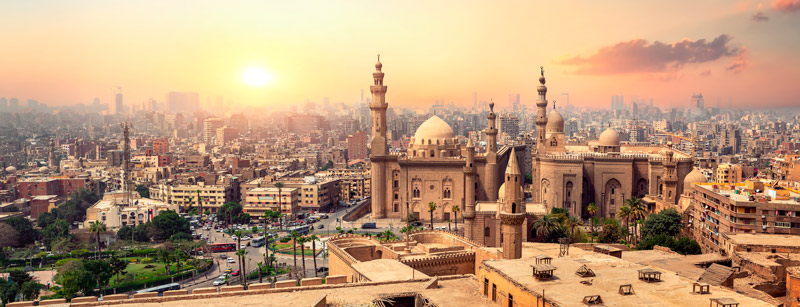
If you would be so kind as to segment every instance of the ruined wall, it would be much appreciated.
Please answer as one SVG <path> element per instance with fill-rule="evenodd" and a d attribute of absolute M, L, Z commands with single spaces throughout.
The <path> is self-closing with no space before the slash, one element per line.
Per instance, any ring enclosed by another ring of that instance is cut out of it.
<path fill-rule="evenodd" d="M 533 306 L 556 307 L 560 305 L 530 290 L 526 286 L 513 281 L 502 273 L 488 266 L 481 265 L 476 275 L 480 284 L 479 293 L 491 300 L 493 299 L 493 288 L 494 290 L 494 300 L 498 306 L 509 306 L 509 296 L 513 301 L 513 306 Z"/>
<path fill-rule="evenodd" d="M 787 273 L 786 280 L 786 285 L 787 305 L 790 307 L 800 307 L 800 268 L 790 268 Z"/>

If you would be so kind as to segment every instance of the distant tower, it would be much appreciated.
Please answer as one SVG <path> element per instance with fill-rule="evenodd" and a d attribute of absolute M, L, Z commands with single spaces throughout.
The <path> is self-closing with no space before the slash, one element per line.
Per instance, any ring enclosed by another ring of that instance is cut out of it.
<path fill-rule="evenodd" d="M 115 100 L 115 112 L 116 114 L 120 114 L 125 113 L 123 109 L 123 96 L 121 92 L 121 87 L 116 87 Z"/>
<path fill-rule="evenodd" d="M 537 88 L 538 93 L 539 97 L 536 103 L 537 107 L 537 116 L 535 120 L 537 128 L 537 152 L 544 152 L 546 135 L 546 128 L 547 122 L 546 111 L 547 103 L 546 96 L 547 88 L 545 85 L 545 80 L 543 67 L 544 66 L 540 67 L 541 71 L 541 75 L 539 79 L 540 84 Z"/>
<path fill-rule="evenodd" d="M 52 138 L 49 141 L 49 149 L 48 164 L 48 168 L 52 171 L 56 170 L 55 152 L 55 148 L 54 141 Z"/>
<path fill-rule="evenodd" d="M 522 224 L 525 218 L 524 210 L 522 200 L 522 190 L 521 186 L 523 181 L 516 155 L 516 151 L 512 148 L 505 174 L 504 197 L 502 207 L 498 212 L 501 222 L 501 231 L 503 239 L 502 245 L 503 255 L 503 259 L 517 259 L 521 258 L 522 237 Z"/>
<path fill-rule="evenodd" d="M 473 238 L 473 234 L 472 229 L 475 216 L 476 199 L 475 194 L 475 183 L 476 169 L 474 165 L 474 154 L 475 148 L 472 139 L 470 138 L 467 143 L 465 157 L 466 155 L 466 163 L 463 169 L 465 177 L 464 188 L 465 188 L 464 207 L 464 212 L 463 216 L 465 225 L 464 232 L 466 238 Z"/>
<path fill-rule="evenodd" d="M 122 174 L 121 182 L 121 186 L 126 205 L 130 205 L 129 189 L 128 185 L 130 176 L 129 171 L 130 149 L 129 126 L 127 123 L 123 123 L 123 152 L 122 163 L 121 176 Z"/>
<path fill-rule="evenodd" d="M 386 112 L 388 105 L 385 101 L 385 96 L 387 88 L 383 83 L 384 74 L 381 70 L 382 66 L 378 55 L 378 61 L 375 65 L 376 70 L 373 74 L 374 84 L 370 86 L 370 90 L 373 96 L 370 106 L 372 117 L 372 138 L 370 142 L 371 148 L 371 164 L 372 212 L 372 218 L 385 218 L 386 197 L 387 179 L 386 175 L 387 147 L 386 122 Z"/>
<path fill-rule="evenodd" d="M 497 138 L 498 131 L 496 127 L 496 115 L 493 111 L 494 104 L 492 101 L 489 105 L 490 107 L 490 111 L 487 117 L 488 121 L 488 126 L 485 131 L 487 144 L 485 175 L 486 180 L 485 187 L 485 191 L 489 201 L 493 201 L 497 200 L 497 184 L 495 179 L 497 158 Z"/>

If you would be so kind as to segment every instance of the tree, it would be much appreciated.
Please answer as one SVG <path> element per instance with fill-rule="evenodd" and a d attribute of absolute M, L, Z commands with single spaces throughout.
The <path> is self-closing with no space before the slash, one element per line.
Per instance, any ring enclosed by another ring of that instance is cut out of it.
<path fill-rule="evenodd" d="M 321 168 L 321 171 L 325 171 L 334 167 L 334 165 L 333 161 L 329 160 L 328 160 L 326 164 Z"/>
<path fill-rule="evenodd" d="M 169 210 L 160 212 L 157 216 L 153 218 L 151 222 L 153 229 L 153 236 L 155 240 L 163 241 L 169 238 L 173 235 L 180 232 L 190 233 L 189 222 L 174 211 Z"/>
<path fill-rule="evenodd" d="M 91 275 L 92 279 L 96 282 L 96 286 L 100 288 L 101 292 L 104 288 L 108 286 L 108 283 L 113 273 L 113 269 L 107 261 L 98 259 L 99 260 L 88 260 L 83 262 L 84 269 L 87 273 Z M 84 294 L 93 291 L 90 289 L 84 289 Z"/>
<path fill-rule="evenodd" d="M 626 205 L 630 206 L 632 211 L 632 216 L 634 223 L 634 230 L 633 239 L 638 242 L 639 236 L 639 229 L 638 227 L 639 221 L 645 218 L 647 214 L 647 207 L 644 203 L 640 198 L 634 196 L 630 198 L 625 201 Z"/>
<path fill-rule="evenodd" d="M 296 254 L 297 249 L 297 245 L 300 235 L 297 231 L 293 231 L 289 234 L 292 239 L 293 243 L 293 262 L 294 264 L 293 269 L 296 270 L 297 266 L 297 252 Z"/>
<path fill-rule="evenodd" d="M 624 220 L 625 224 L 625 232 L 630 236 L 632 236 L 632 232 L 630 232 L 630 226 L 629 222 L 631 218 L 633 215 L 633 211 L 631 207 L 627 205 L 621 207 L 618 215 L 620 219 Z M 627 240 L 629 243 L 633 241 L 629 237 Z"/>
<path fill-rule="evenodd" d="M 676 240 L 674 246 L 673 244 L 672 250 L 680 254 L 685 255 L 694 255 L 703 253 L 700 246 L 699 246 L 698 242 L 692 239 L 685 237 L 681 237 L 680 239 Z"/>
<path fill-rule="evenodd" d="M 13 302 L 17 295 L 17 284 L 12 281 L 7 280 L 0 277 L 0 300 L 3 306 L 5 306 L 9 303 Z"/>
<path fill-rule="evenodd" d="M 17 246 L 19 238 L 19 235 L 15 228 L 5 223 L 0 223 L 0 238 L 0 248 L 3 248 Z"/>
<path fill-rule="evenodd" d="M 643 237 L 641 241 L 638 242 L 637 248 L 640 250 L 652 250 L 654 247 L 656 245 L 672 249 L 675 243 L 675 241 L 673 237 L 666 234 L 658 234 L 653 236 Z"/>
<path fill-rule="evenodd" d="M 246 271 L 246 263 L 245 263 L 248 252 L 246 249 L 239 249 L 235 254 L 239 257 L 240 277 L 240 281 L 247 286 L 246 282 L 247 282 L 245 269 Z"/>
<path fill-rule="evenodd" d="M 33 227 L 32 223 L 28 219 L 20 217 L 13 217 L 6 220 L 5 223 L 15 229 L 18 235 L 18 239 L 16 243 L 13 247 L 21 247 L 30 244 L 34 243 L 38 236 L 38 232 Z"/>
<path fill-rule="evenodd" d="M 282 182 L 278 181 L 280 182 L 276 182 L 274 186 L 278 191 L 277 197 L 278 199 L 278 211 L 280 212 L 282 209 L 282 187 L 283 189 L 285 185 Z M 279 230 L 282 230 L 282 221 L 279 225 Z"/>
<path fill-rule="evenodd" d="M 550 215 L 545 215 L 540 218 L 534 221 L 533 228 L 538 236 L 542 237 L 547 238 L 557 229 L 559 225 L 557 220 Z"/>
<path fill-rule="evenodd" d="M 617 220 L 613 219 L 607 219 L 603 224 L 601 232 L 597 240 L 602 243 L 618 243 L 621 237 L 621 233 L 620 226 Z"/>
<path fill-rule="evenodd" d="M 180 233 L 176 233 L 169 238 L 169 241 L 174 242 L 178 242 L 191 241 L 195 239 L 189 234 L 184 232 L 178 232 Z"/>
<path fill-rule="evenodd" d="M 97 245 L 97 255 L 98 259 L 99 259 L 101 251 L 101 245 L 100 234 L 106 232 L 106 226 L 103 222 L 99 221 L 95 221 L 90 224 L 90 232 L 94 233 L 96 235 Z"/>
<path fill-rule="evenodd" d="M 305 253 L 304 255 L 305 249 L 305 243 L 309 241 L 308 240 L 306 236 L 301 236 L 297 239 L 300 240 L 296 243 L 300 244 L 301 250 L 300 257 L 301 255 L 302 262 L 303 274 L 303 278 L 306 278 L 306 268 Z"/>
<path fill-rule="evenodd" d="M 235 222 L 234 218 L 238 217 L 242 212 L 242 207 L 239 203 L 233 202 L 227 202 L 221 206 L 218 212 L 218 216 L 221 216 L 226 222 L 226 224 L 230 224 Z"/>
<path fill-rule="evenodd" d="M 642 238 L 653 236 L 659 234 L 664 234 L 674 237 L 680 233 L 682 226 L 682 217 L 675 209 L 672 208 L 663 210 L 656 214 L 652 214 L 642 223 L 641 234 Z"/>
<path fill-rule="evenodd" d="M 40 291 L 44 286 L 37 282 L 36 281 L 30 280 L 21 285 L 20 294 L 22 294 L 23 300 L 30 301 L 36 300 L 39 297 Z"/>
<path fill-rule="evenodd" d="M 262 275 L 262 271 L 263 271 L 265 266 L 264 265 L 262 262 L 257 262 L 257 266 L 258 272 L 259 283 L 263 283 Z"/>
<path fill-rule="evenodd" d="M 437 204 L 434 202 L 429 202 L 428 207 L 429 207 L 430 217 L 430 227 L 432 231 L 434 229 L 433 222 L 434 221 L 433 214 L 434 212 L 437 208 Z"/>
<path fill-rule="evenodd" d="M 198 189 L 196 192 L 197 193 L 197 197 L 198 207 L 200 208 L 200 212 L 204 211 L 203 210 L 202 203 L 202 199 L 200 193 L 201 195 L 201 190 Z"/>
<path fill-rule="evenodd" d="M 112 269 L 112 274 L 117 276 L 118 277 L 123 272 L 124 272 L 128 265 L 128 262 L 119 258 L 115 256 L 112 256 L 108 261 L 108 262 Z"/>
<path fill-rule="evenodd" d="M 571 238 L 576 239 L 575 232 L 575 228 L 579 227 L 583 225 L 583 222 L 576 216 L 569 216 L 567 220 L 565 221 L 564 225 L 568 230 L 569 228 L 569 233 Z"/>
<path fill-rule="evenodd" d="M 460 207 L 457 205 L 453 205 L 451 209 L 452 212 L 454 213 L 455 229 L 456 234 L 458 234 L 458 217 L 457 217 L 459 210 L 460 212 Z"/>
<path fill-rule="evenodd" d="M 52 244 L 59 239 L 64 238 L 71 238 L 69 231 L 70 227 L 67 221 L 63 219 L 57 219 L 52 223 L 44 228 L 41 233 L 43 238 L 43 243 L 48 247 L 52 248 Z"/>
<path fill-rule="evenodd" d="M 318 277 L 317 270 L 318 269 L 316 259 L 316 241 L 320 240 L 319 239 L 315 234 L 311 234 L 308 238 L 308 239 L 312 244 L 312 256 L 315 272 L 315 277 Z"/>
<path fill-rule="evenodd" d="M 187 196 L 187 204 L 189 204 L 189 209 L 186 211 L 188 212 L 192 210 L 192 205 L 194 200 L 194 196 Z"/>
<path fill-rule="evenodd" d="M 142 184 L 137 184 L 135 187 L 135 189 L 142 198 L 148 198 L 150 197 L 150 193 L 148 188 Z"/>
<path fill-rule="evenodd" d="M 45 213 L 40 214 L 38 218 L 37 219 L 37 225 L 39 228 L 43 229 L 49 225 L 56 221 L 56 216 L 49 212 L 43 212 Z"/>
<path fill-rule="evenodd" d="M 593 203 L 595 202 L 592 202 L 588 205 L 587 210 L 590 215 L 591 221 L 592 242 L 594 242 L 595 225 L 596 220 L 595 218 L 599 208 Z"/>
<path fill-rule="evenodd" d="M 241 238 L 243 234 L 243 232 L 238 230 L 234 232 L 234 234 L 237 238 L 237 244 L 236 249 L 239 250 L 241 246 Z"/>
<path fill-rule="evenodd" d="M 170 275 L 171 279 L 172 279 L 172 273 L 170 268 L 170 264 L 172 260 L 172 256 L 169 250 L 165 248 L 161 248 L 160 250 L 159 248 L 157 254 L 160 261 L 165 263 L 165 273 Z"/>

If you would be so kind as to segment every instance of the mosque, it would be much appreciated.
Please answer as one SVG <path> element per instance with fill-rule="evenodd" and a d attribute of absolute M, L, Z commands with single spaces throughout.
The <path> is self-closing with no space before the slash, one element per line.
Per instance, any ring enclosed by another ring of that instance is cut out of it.
<path fill-rule="evenodd" d="M 372 218 L 394 218 L 405 220 L 410 215 L 427 222 L 432 218 L 428 205 L 431 201 L 437 205 L 432 215 L 435 222 L 456 219 L 464 223 L 464 237 L 487 246 L 502 247 L 506 258 L 518 258 L 519 242 L 532 240 L 533 221 L 554 207 L 565 208 L 573 215 L 589 218 L 588 205 L 593 202 L 598 208 L 597 216 L 614 218 L 625 199 L 634 196 L 643 198 L 651 210 L 675 206 L 684 187 L 683 180 L 694 166 L 690 155 L 662 146 L 627 146 L 621 143 L 619 133 L 609 126 L 596 140 L 584 145 L 565 145 L 563 117 L 554 109 L 548 115 L 544 69 L 539 79 L 536 122 L 536 152 L 527 152 L 525 145 L 505 145 L 498 149 L 497 140 L 496 116 L 491 103 L 486 132 L 486 153 L 476 153 L 473 140 L 461 145 L 448 124 L 435 115 L 419 126 L 406 151 L 398 153 L 388 151 L 386 131 L 386 87 L 381 64 L 378 60 L 370 89 L 373 96 L 370 106 L 372 117 L 371 146 Z M 525 155 L 531 155 L 533 184 L 527 196 L 523 189 L 524 178 L 518 161 L 525 161 Z M 461 212 L 454 213 L 454 206 Z"/>

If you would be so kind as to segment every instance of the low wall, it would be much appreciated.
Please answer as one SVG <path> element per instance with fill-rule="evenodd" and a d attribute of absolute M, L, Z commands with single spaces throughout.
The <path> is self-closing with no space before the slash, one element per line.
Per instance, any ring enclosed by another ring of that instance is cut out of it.
<path fill-rule="evenodd" d="M 573 247 L 588 251 L 593 251 L 595 245 L 604 245 L 609 246 L 620 249 L 623 251 L 630 251 L 630 248 L 628 246 L 621 244 L 598 243 L 597 243 L 573 243 L 569 246 Z"/>
<path fill-rule="evenodd" d="M 147 298 L 158 297 L 160 293 L 156 292 L 146 292 L 144 293 L 135 293 L 133 296 L 133 298 Z M 75 302 L 75 299 L 73 299 L 72 302 Z"/>
<path fill-rule="evenodd" d="M 365 215 L 371 211 L 371 203 L 372 199 L 370 198 L 364 202 L 351 208 L 349 212 L 345 214 L 342 218 L 343 220 L 348 222 L 357 220 Z"/>

